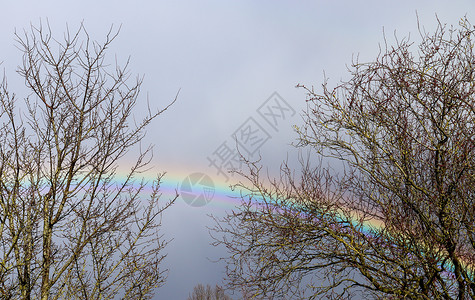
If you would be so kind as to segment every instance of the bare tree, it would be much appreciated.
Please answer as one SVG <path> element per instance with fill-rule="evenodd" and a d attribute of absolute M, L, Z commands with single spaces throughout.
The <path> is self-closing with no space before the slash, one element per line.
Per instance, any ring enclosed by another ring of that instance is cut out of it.
<path fill-rule="evenodd" d="M 145 198 L 144 188 L 148 183 L 136 177 L 149 164 L 151 157 L 151 146 L 140 152 L 137 159 L 125 177 L 117 177 L 118 161 L 133 147 L 139 145 L 150 122 L 166 109 L 156 112 L 150 110 L 142 120 L 131 122 L 132 114 L 137 104 L 142 79 L 131 80 L 126 65 L 109 68 L 106 64 L 105 52 L 118 33 L 111 28 L 103 43 L 92 41 L 82 24 L 76 32 L 67 31 L 61 39 L 54 39 L 49 26 L 32 27 L 21 35 L 17 33 L 18 47 L 23 53 L 23 62 L 18 71 L 31 93 L 25 100 L 27 112 L 21 115 L 15 105 L 15 95 L 9 92 L 5 77 L 0 87 L 0 292 L 1 299 L 112 299 L 116 297 L 131 299 L 149 299 L 156 288 L 164 283 L 166 272 L 160 265 L 164 256 L 163 249 L 167 243 L 158 233 L 161 213 L 175 200 L 159 205 L 159 185 L 162 175 L 158 175 L 152 186 L 152 193 Z"/>
<path fill-rule="evenodd" d="M 205 286 L 201 284 L 198 284 L 198 285 L 194 287 L 192 294 L 188 297 L 188 300 L 231 300 L 232 298 L 226 295 L 223 288 L 217 285 L 216 285 L 214 289 L 208 284 Z"/>
<path fill-rule="evenodd" d="M 440 23 L 433 34 L 419 29 L 421 41 L 417 48 L 407 39 L 398 40 L 394 46 L 384 45 L 375 62 L 365 63 L 354 62 L 350 69 L 351 79 L 331 89 L 325 82 L 320 93 L 307 87 L 309 109 L 304 113 L 304 125 L 296 128 L 300 146 L 309 146 L 320 163 L 314 168 L 304 159 L 301 175 L 297 179 L 285 164 L 280 179 L 267 181 L 258 163 L 248 162 L 249 172 L 244 174 L 242 205 L 223 219 L 218 220 L 214 233 L 216 244 L 224 244 L 229 252 L 227 273 L 230 286 L 237 289 L 245 288 L 252 293 L 264 297 L 350 298 L 354 297 L 386 299 L 475 299 L 475 82 L 474 27 L 464 18 L 457 27 L 450 27 Z M 331 163 L 328 168 L 322 162 Z"/>

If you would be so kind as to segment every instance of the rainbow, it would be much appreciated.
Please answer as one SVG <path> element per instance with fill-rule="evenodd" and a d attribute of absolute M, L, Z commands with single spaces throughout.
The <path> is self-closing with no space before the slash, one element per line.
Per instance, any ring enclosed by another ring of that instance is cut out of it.
<path fill-rule="evenodd" d="M 201 168 L 205 172 L 194 171 L 190 171 L 189 168 L 182 168 L 181 171 L 175 171 L 178 169 L 168 168 L 173 171 L 166 172 L 161 181 L 160 186 L 160 192 L 164 201 L 175 198 L 176 194 L 182 194 L 181 190 L 184 180 L 192 174 L 199 173 L 209 176 L 212 180 L 214 188 L 214 192 L 210 200 L 204 207 L 215 210 L 220 212 L 233 210 L 241 204 L 241 199 L 239 190 L 232 190 L 231 186 L 236 179 L 232 178 L 228 182 L 222 177 L 216 176 L 212 169 Z M 370 234 L 380 229 L 384 228 L 384 223 L 379 220 L 374 219 L 364 221 L 361 228 L 363 234 Z M 143 193 L 151 192 L 150 184 L 156 179 L 156 174 L 147 173 L 136 175 L 136 182 L 143 178 L 145 182 L 149 183 L 144 190 Z M 469 271 L 473 269 L 473 265 L 468 262 L 462 262 L 462 267 Z M 118 174 L 117 179 L 119 181 L 125 179 L 125 172 Z M 358 213 L 354 212 L 352 219 L 357 225 L 358 221 Z M 260 203 L 259 198 L 254 197 L 256 207 Z M 185 202 L 182 197 L 178 197 L 177 201 Z M 342 220 L 347 218 L 342 215 Z"/>
<path fill-rule="evenodd" d="M 160 166 L 146 172 L 135 175 L 135 184 L 139 184 L 142 178 L 147 184 L 143 191 L 144 196 L 151 191 L 151 186 L 152 182 L 156 181 L 158 173 L 164 173 L 160 183 L 160 193 L 163 200 L 172 199 L 178 194 L 183 194 L 182 186 L 184 182 L 191 174 L 200 173 L 210 178 L 212 182 L 213 194 L 206 205 L 204 207 L 220 210 L 230 210 L 235 208 L 241 203 L 240 192 L 231 190 L 231 184 L 233 184 L 233 176 L 227 183 L 224 177 L 215 175 L 214 169 L 208 168 L 200 168 L 191 166 L 185 167 L 164 167 Z M 117 169 L 116 182 L 122 182 L 126 180 L 127 169 L 123 167 Z M 176 201 L 185 202 L 181 195 Z M 201 192 L 200 187 L 198 187 L 196 193 Z"/>

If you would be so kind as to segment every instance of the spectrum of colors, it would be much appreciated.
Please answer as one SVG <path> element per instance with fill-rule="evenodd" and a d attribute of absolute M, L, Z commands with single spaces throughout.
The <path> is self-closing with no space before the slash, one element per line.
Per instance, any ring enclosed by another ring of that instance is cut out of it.
<path fill-rule="evenodd" d="M 240 191 L 231 189 L 231 183 L 223 180 L 219 181 L 215 179 L 213 180 L 214 186 L 214 194 L 211 200 L 205 207 L 209 208 L 226 210 L 227 211 L 232 210 L 241 204 Z M 160 192 L 165 200 L 174 197 L 177 192 L 180 193 L 181 186 L 185 178 L 194 173 L 183 172 L 179 174 L 171 174 L 167 173 L 162 179 L 160 186 Z M 369 234 L 374 231 L 384 227 L 384 223 L 377 220 L 370 220 L 363 224 L 363 234 Z M 157 178 L 154 177 L 144 177 L 145 181 L 151 182 Z M 463 263 L 464 268 L 471 268 L 469 263 Z M 258 205 L 259 201 L 258 197 L 253 199 L 256 200 L 256 205 Z M 180 196 L 176 201 L 184 201 Z M 357 222 L 356 213 L 353 221 Z M 118 176 L 118 178 L 125 178 L 125 176 Z M 143 191 L 147 193 L 147 190 Z"/>

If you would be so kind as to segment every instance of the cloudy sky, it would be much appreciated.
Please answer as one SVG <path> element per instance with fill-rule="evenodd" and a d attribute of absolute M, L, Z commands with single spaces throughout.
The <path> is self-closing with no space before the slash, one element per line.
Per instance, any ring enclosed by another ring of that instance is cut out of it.
<path fill-rule="evenodd" d="M 195 180 L 206 178 L 214 187 L 214 194 L 208 194 L 209 204 L 200 207 L 190 206 L 182 196 L 163 218 L 164 234 L 173 240 L 168 249 L 169 255 L 165 265 L 170 268 L 167 284 L 158 291 L 156 299 L 185 299 L 197 283 L 220 283 L 224 266 L 211 261 L 225 255 L 224 249 L 210 247 L 207 226 L 213 226 L 208 214 L 221 216 L 238 202 L 230 197 L 227 186 L 237 179 L 219 170 L 230 161 L 219 160 L 238 146 L 246 152 L 261 155 L 271 174 L 275 174 L 281 161 L 296 154 L 296 150 L 289 145 L 295 140 L 291 125 L 301 123 L 299 112 L 305 108 L 305 92 L 294 87 L 298 83 L 319 88 L 325 73 L 331 83 L 348 77 L 346 68 L 354 56 L 359 55 L 360 61 L 370 61 L 378 54 L 378 43 L 383 42 L 383 28 L 389 42 L 394 43 L 394 33 L 401 38 L 411 33 L 413 40 L 418 41 L 416 12 L 420 23 L 428 31 L 435 29 L 436 14 L 442 22 L 456 25 L 465 14 L 473 21 L 475 5 L 472 1 L 311 1 L 256 0 L 228 1 L 221 0 L 189 1 L 38 1 L 4 1 L 0 13 L 0 61 L 9 79 L 10 86 L 18 95 L 27 95 L 22 83 L 13 70 L 22 61 L 14 42 L 14 32 L 48 20 L 54 34 L 61 35 L 68 26 L 75 30 L 82 21 L 93 39 L 102 40 L 111 26 L 121 27 L 119 36 L 109 50 L 112 57 L 117 56 L 119 63 L 131 55 L 130 71 L 145 76 L 142 91 L 144 100 L 148 97 L 152 107 L 161 108 L 168 104 L 180 90 L 178 101 L 150 126 L 145 142 L 155 144 L 152 173 L 168 171 L 164 184 L 164 199 L 175 189 L 186 193 L 191 188 L 188 201 L 194 201 L 193 194 L 197 188 Z M 256 134 L 251 138 L 239 141 L 246 129 Z M 144 110 L 146 101 L 137 109 Z M 194 172 L 199 174 L 187 181 Z"/>

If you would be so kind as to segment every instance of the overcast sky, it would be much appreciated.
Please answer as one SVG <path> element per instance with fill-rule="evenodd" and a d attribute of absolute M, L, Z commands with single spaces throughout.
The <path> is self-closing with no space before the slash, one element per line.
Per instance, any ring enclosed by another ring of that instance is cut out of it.
<path fill-rule="evenodd" d="M 394 30 L 399 37 L 410 35 L 417 41 L 417 12 L 420 24 L 430 31 L 436 27 L 436 13 L 442 22 L 456 25 L 465 14 L 474 22 L 474 1 L 301 1 L 226 1 L 222 0 L 190 1 L 19 1 L 2 2 L 0 21 L 0 61 L 9 79 L 10 86 L 18 95 L 27 95 L 22 82 L 14 72 L 21 59 L 14 41 L 14 32 L 48 19 L 54 34 L 61 35 L 67 25 L 75 30 L 82 20 L 92 38 L 102 40 L 112 24 L 121 28 L 119 36 L 108 52 L 120 62 L 131 56 L 130 71 L 145 76 L 142 92 L 144 100 L 148 95 L 152 107 L 161 108 L 168 104 L 180 90 L 178 101 L 152 124 L 144 142 L 156 144 L 152 173 L 168 171 L 164 186 L 164 198 L 168 197 L 170 189 L 181 188 L 188 175 L 196 172 L 209 176 L 216 189 L 209 203 L 201 207 L 189 206 L 182 197 L 164 216 L 163 225 L 166 236 L 174 239 L 168 249 L 169 255 L 165 265 L 170 268 L 168 282 L 157 293 L 156 299 L 185 299 L 197 283 L 219 283 L 223 275 L 223 265 L 209 261 L 225 254 L 224 250 L 211 247 L 206 226 L 212 226 L 208 213 L 221 216 L 237 202 L 227 197 L 226 186 L 235 179 L 222 174 L 216 166 L 218 156 L 227 146 L 236 147 L 235 137 L 248 127 L 259 128 L 259 135 L 248 145 L 239 145 L 255 155 L 261 154 L 271 173 L 275 172 L 282 160 L 295 155 L 296 151 L 289 144 L 296 139 L 290 126 L 301 122 L 299 114 L 305 107 L 305 92 L 294 87 L 299 83 L 318 88 L 322 82 L 324 70 L 331 83 L 348 77 L 346 68 L 354 55 L 359 55 L 361 61 L 373 60 L 378 52 L 378 43 L 383 42 L 383 28 L 390 43 L 394 43 Z M 273 119 L 264 113 L 270 103 L 279 104 L 283 114 Z M 147 107 L 143 101 L 139 111 Z"/>

